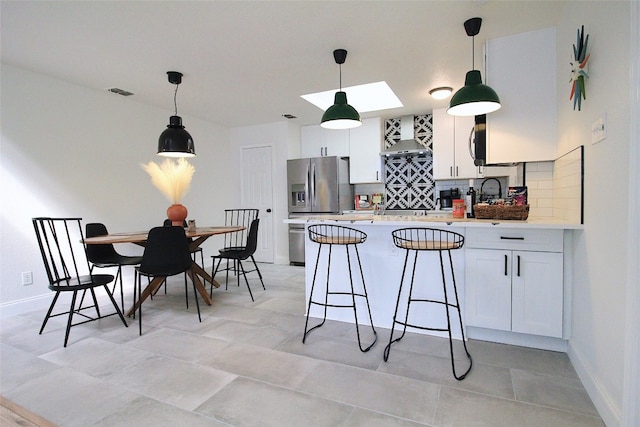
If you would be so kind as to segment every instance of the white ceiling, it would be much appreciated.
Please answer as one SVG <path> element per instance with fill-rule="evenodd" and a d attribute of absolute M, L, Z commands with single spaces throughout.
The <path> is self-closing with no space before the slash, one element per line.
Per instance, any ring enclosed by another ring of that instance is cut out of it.
<path fill-rule="evenodd" d="M 481 45 L 484 40 L 555 25 L 560 12 L 567 2 L 557 1 L 220 1 L 1 1 L 1 61 L 97 90 L 116 87 L 135 93 L 129 100 L 173 110 L 173 86 L 167 82 L 166 71 L 175 70 L 185 74 L 178 92 L 178 114 L 195 116 L 229 127 L 285 121 L 281 114 L 294 114 L 299 125 L 319 123 L 322 111 L 300 98 L 302 94 L 332 89 L 338 87 L 339 71 L 331 53 L 337 48 L 348 49 L 347 61 L 342 67 L 343 87 L 385 80 L 404 104 L 404 108 L 362 115 L 389 117 L 422 113 L 448 105 L 448 100 L 434 101 L 427 92 L 437 86 L 451 86 L 457 90 L 464 82 L 464 75 L 471 67 L 472 39 L 466 36 L 463 26 L 464 20 L 476 16 L 484 18 L 482 28 L 475 41 L 476 69 L 481 63 Z"/>

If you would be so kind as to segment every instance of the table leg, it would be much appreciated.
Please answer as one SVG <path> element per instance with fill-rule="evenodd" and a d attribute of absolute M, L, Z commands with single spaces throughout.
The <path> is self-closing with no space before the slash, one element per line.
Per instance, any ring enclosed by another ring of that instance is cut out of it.
<path fill-rule="evenodd" d="M 206 281 L 212 284 L 214 287 L 219 288 L 220 284 L 212 277 L 200 266 L 196 263 L 194 262 L 192 265 L 192 270 L 200 276 Z"/>
<path fill-rule="evenodd" d="M 133 306 L 127 311 L 126 315 L 131 316 L 140 306 L 151 294 L 156 292 L 158 288 L 163 284 L 164 277 L 155 277 L 145 288 L 142 292 L 141 295 Z"/>
<path fill-rule="evenodd" d="M 193 267 L 188 273 L 191 279 L 195 285 L 196 290 L 198 291 L 203 299 L 208 305 L 212 305 L 212 301 L 204 285 L 198 276 L 198 275 Z M 193 263 L 196 265 L 198 264 Z"/>

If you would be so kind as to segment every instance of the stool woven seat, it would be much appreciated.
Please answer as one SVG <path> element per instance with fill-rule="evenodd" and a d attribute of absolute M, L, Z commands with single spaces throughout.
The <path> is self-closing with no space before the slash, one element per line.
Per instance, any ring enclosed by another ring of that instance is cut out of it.
<path fill-rule="evenodd" d="M 451 251 L 462 248 L 464 244 L 464 237 L 460 234 L 451 231 L 428 228 L 403 228 L 392 232 L 393 241 L 395 246 L 406 251 L 402 276 L 400 282 L 389 342 L 384 351 L 384 362 L 388 361 L 391 346 L 402 339 L 406 332 L 407 326 L 424 330 L 448 332 L 449 344 L 453 376 L 458 380 L 463 380 L 468 374 L 472 367 L 472 359 L 466 345 L 452 259 Z M 418 253 L 427 252 L 438 252 L 439 257 L 440 275 L 442 279 L 443 300 L 413 297 L 416 290 L 415 277 L 416 267 L 418 263 Z M 421 306 L 428 304 L 444 306 L 446 314 L 446 327 L 429 326 L 421 325 L 409 320 L 409 314 L 412 303 Z M 456 309 L 462 338 L 462 342 L 469 364 L 468 368 L 461 374 L 457 374 L 454 355 L 451 322 L 450 309 Z M 406 305 L 405 313 L 399 314 L 407 270 L 411 272 L 408 295 L 405 295 Z M 443 256 L 445 252 L 448 258 L 449 270 L 453 292 L 452 296 L 448 295 L 445 270 L 445 262 Z M 394 339 L 396 325 L 402 325 L 402 332 L 400 336 Z M 408 262 L 412 253 L 412 262 Z"/>
<path fill-rule="evenodd" d="M 359 348 L 363 352 L 369 351 L 377 340 L 377 333 L 374 327 L 363 273 L 359 255 L 357 245 L 364 243 L 367 237 L 365 233 L 355 229 L 343 226 L 319 224 L 308 226 L 309 237 L 311 241 L 319 244 L 315 267 L 307 309 L 304 334 L 301 342 L 305 343 L 307 336 L 311 331 L 325 325 L 328 307 L 337 308 L 352 308 L 354 313 L 356 330 Z M 349 276 L 349 291 L 341 290 L 336 290 L 336 283 L 330 283 L 331 260 L 333 255 L 332 246 L 343 246 L 346 254 Z M 362 344 L 356 298 L 365 299 L 369 320 L 374 336 L 373 342 L 365 348 Z M 321 299 L 314 299 L 316 287 L 316 281 L 320 259 L 323 248 L 327 251 L 327 265 L 325 291 Z M 351 251 L 355 253 L 362 284 L 362 291 L 355 290 L 351 264 Z M 323 308 L 323 317 L 321 323 L 309 328 L 309 318 L 312 306 L 319 306 Z M 343 302 L 338 302 L 341 298 Z M 344 298 L 349 301 L 344 302 Z"/>

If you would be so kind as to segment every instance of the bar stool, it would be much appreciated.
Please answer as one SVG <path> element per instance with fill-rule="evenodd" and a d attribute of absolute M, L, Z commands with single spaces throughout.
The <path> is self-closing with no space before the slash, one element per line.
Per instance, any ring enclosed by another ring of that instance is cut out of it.
<path fill-rule="evenodd" d="M 464 237 L 457 233 L 449 231 L 429 228 L 405 228 L 392 231 L 393 242 L 396 247 L 406 250 L 403 270 L 397 300 L 389 342 L 384 351 L 384 361 L 388 361 L 391 345 L 404 337 L 407 326 L 424 330 L 439 331 L 448 331 L 450 353 L 453 376 L 458 380 L 463 380 L 471 370 L 472 364 L 472 359 L 466 345 L 452 259 L 451 251 L 462 248 L 464 241 Z M 415 273 L 419 252 L 437 251 L 439 256 L 444 300 L 438 300 L 413 297 Z M 410 323 L 409 316 L 410 307 L 412 303 L 427 303 L 445 305 L 447 324 L 446 328 L 442 327 L 429 327 Z M 455 308 L 457 311 L 464 349 L 469 362 L 469 367 L 463 374 L 457 375 L 455 366 L 451 325 L 450 308 Z M 409 257 L 413 251 L 413 263 L 404 319 L 399 319 L 398 314 L 403 286 L 407 269 Z M 443 255 L 446 251 L 448 258 L 455 301 L 450 302 L 445 277 L 445 269 Z M 402 334 L 397 338 L 393 339 L 396 324 L 403 326 Z"/>
<path fill-rule="evenodd" d="M 367 235 L 361 231 L 342 226 L 321 224 L 308 226 L 309 239 L 319 245 L 312 284 L 308 303 L 304 334 L 302 342 L 305 343 L 307 335 L 313 330 L 322 326 L 326 322 L 327 307 L 342 308 L 353 308 L 359 348 L 363 353 L 371 349 L 377 340 L 377 333 L 374 328 L 361 264 L 357 246 L 366 240 Z M 345 249 L 349 274 L 350 291 L 331 290 L 329 281 L 333 246 L 343 246 Z M 368 347 L 363 348 L 360 335 L 360 331 L 356 306 L 356 297 L 365 298 L 369 319 L 374 336 L 373 342 Z M 315 286 L 321 252 L 326 247 L 328 251 L 326 284 L 324 297 L 323 301 L 314 300 Z M 354 248 L 362 282 L 362 291 L 357 293 L 354 289 L 353 276 L 352 274 L 350 247 Z M 324 307 L 324 315 L 321 323 L 308 329 L 311 304 Z M 337 296 L 351 296 L 350 301 L 343 303 L 329 302 L 330 295 L 332 300 Z"/>

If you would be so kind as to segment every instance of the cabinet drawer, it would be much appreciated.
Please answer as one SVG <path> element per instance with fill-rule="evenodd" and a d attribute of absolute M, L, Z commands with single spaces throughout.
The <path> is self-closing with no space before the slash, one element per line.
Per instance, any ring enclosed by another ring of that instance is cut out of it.
<path fill-rule="evenodd" d="M 543 229 L 499 229 L 469 228 L 466 232 L 466 246 L 470 248 L 478 248 L 499 249 L 522 250 L 549 252 L 563 252 L 563 230 Z"/>

